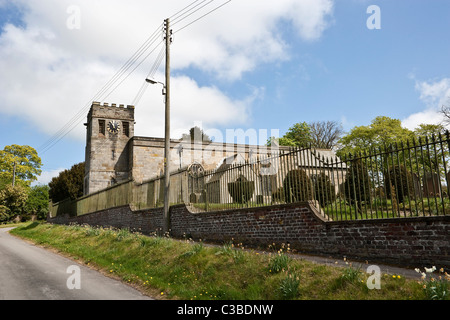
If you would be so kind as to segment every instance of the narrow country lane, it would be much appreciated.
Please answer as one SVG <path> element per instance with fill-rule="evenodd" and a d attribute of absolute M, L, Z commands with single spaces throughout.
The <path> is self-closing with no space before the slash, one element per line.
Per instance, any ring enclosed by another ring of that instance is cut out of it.
<path fill-rule="evenodd" d="M 150 298 L 121 282 L 107 277 L 96 271 L 90 269 L 71 260 L 39 247 L 35 246 L 13 236 L 8 233 L 9 229 L 0 229 L 0 300 L 144 300 Z"/>

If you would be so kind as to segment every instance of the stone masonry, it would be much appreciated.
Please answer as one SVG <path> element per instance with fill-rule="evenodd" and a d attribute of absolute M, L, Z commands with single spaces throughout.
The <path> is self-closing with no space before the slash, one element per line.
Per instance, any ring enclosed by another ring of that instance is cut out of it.
<path fill-rule="evenodd" d="M 134 134 L 134 107 L 121 105 L 117 107 L 116 105 L 109 106 L 108 104 L 101 105 L 97 102 L 94 102 L 88 115 L 88 120 L 85 125 L 87 130 L 87 137 L 85 155 L 85 170 L 84 193 L 87 194 L 106 188 L 113 184 L 119 183 L 130 179 L 130 171 L 128 151 L 128 145 L 130 140 Z M 108 127 L 111 121 L 117 121 L 118 125 L 118 133 L 113 133 L 108 131 Z"/>
<path fill-rule="evenodd" d="M 134 127 L 135 123 L 134 112 L 134 106 L 101 104 L 94 101 L 87 118 L 87 136 L 85 156 L 85 169 L 84 194 L 87 195 L 125 181 L 130 180 L 140 183 L 155 178 L 164 172 L 164 138 L 140 137 L 134 136 Z M 260 146 L 228 143 L 202 142 L 194 142 L 172 139 L 171 144 L 171 152 L 170 171 L 174 172 L 181 167 L 186 168 L 193 164 L 200 164 L 204 170 L 214 170 L 222 163 L 224 159 L 239 153 L 245 159 L 249 159 L 251 155 L 262 154 L 267 155 L 268 151 L 266 147 Z M 113 121 L 117 121 L 119 124 L 118 133 L 111 133 L 107 128 Z M 179 151 L 182 147 L 181 160 Z M 283 149 L 278 146 L 276 150 Z"/>

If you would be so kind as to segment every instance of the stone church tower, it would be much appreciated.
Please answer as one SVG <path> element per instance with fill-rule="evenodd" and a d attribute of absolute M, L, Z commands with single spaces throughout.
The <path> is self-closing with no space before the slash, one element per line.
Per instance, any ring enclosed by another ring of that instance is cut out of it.
<path fill-rule="evenodd" d="M 89 112 L 85 126 L 87 127 L 87 136 L 85 155 L 85 167 L 84 190 L 85 195 L 101 190 L 116 184 L 131 179 L 131 174 L 129 149 L 129 143 L 134 135 L 134 106 L 127 106 L 121 105 L 117 107 L 114 103 L 110 106 L 106 103 L 102 105 L 94 101 Z"/>

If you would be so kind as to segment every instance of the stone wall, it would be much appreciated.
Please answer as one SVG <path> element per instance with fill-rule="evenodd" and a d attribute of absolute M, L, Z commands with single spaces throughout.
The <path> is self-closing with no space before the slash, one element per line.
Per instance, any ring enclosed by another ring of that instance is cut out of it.
<path fill-rule="evenodd" d="M 204 213 L 192 213 L 185 205 L 171 206 L 171 236 L 179 238 L 188 237 L 221 244 L 232 239 L 247 246 L 259 246 L 264 248 L 273 243 L 289 243 L 290 247 L 301 253 L 331 256 L 338 258 L 346 257 L 361 260 L 407 266 L 413 268 L 428 265 L 450 268 L 450 216 L 346 221 L 333 222 L 325 221 L 309 203 L 294 204 Z M 162 225 L 162 209 L 157 209 L 133 212 L 127 206 L 73 218 L 66 217 L 51 219 L 51 222 L 67 224 L 71 222 L 86 223 L 93 225 L 106 225 L 116 227 L 126 227 L 146 233 L 151 233 L 160 229 Z"/>

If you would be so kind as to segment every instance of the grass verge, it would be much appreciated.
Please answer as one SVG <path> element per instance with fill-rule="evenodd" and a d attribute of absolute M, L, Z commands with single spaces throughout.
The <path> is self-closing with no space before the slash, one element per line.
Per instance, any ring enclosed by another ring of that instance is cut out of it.
<path fill-rule="evenodd" d="M 283 299 L 350 300 L 382 300 L 427 299 L 426 293 L 421 283 L 398 276 L 381 275 L 381 289 L 369 290 L 366 284 L 369 274 L 351 267 L 344 268 L 322 265 L 307 261 L 292 259 L 287 256 L 285 248 L 273 249 L 270 254 L 263 254 L 229 242 L 221 246 L 209 246 L 205 244 L 154 236 L 146 236 L 128 231 L 84 226 L 61 226 L 34 222 L 17 227 L 11 233 L 45 247 L 52 248 L 69 257 L 132 285 L 148 295 L 160 299 L 211 300 L 279 300 Z"/>

